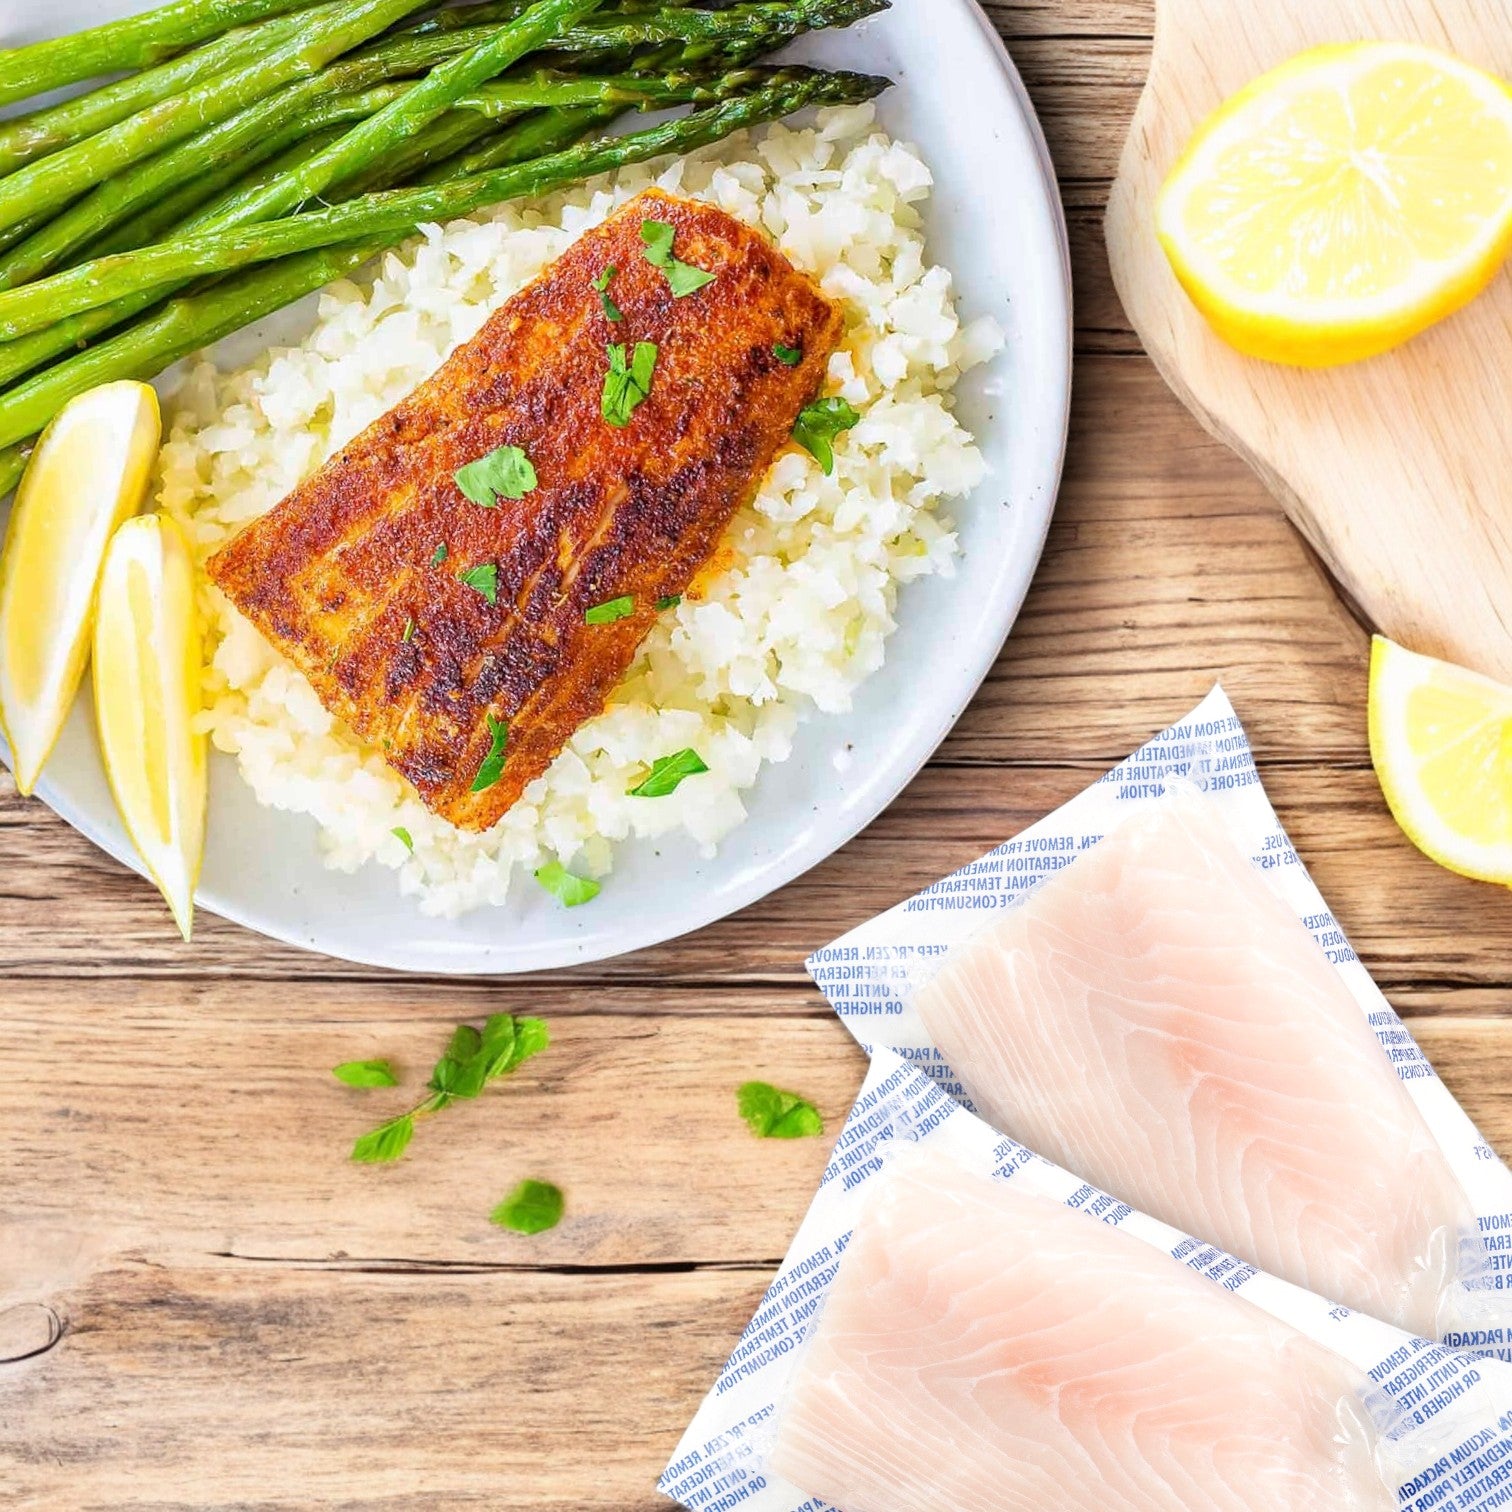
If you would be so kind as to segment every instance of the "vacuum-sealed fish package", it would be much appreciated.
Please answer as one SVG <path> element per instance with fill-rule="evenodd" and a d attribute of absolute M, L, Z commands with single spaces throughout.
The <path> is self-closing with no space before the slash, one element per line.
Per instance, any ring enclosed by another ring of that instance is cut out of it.
<path fill-rule="evenodd" d="M 1512 1366 L 1421 1339 L 1283 1282 L 1144 1215 L 992 1130 L 903 1060 L 880 1050 L 806 1218 L 779 1274 L 678 1448 L 660 1489 L 695 1512 L 980 1512 L 1137 1512 L 1198 1506 L 1217 1512 L 1489 1512 L 1512 1498 Z"/>
<path fill-rule="evenodd" d="M 810 960 L 810 971 L 859 1041 L 900 1051 L 997 1128 L 1147 1212 L 1294 1283 L 1422 1336 L 1506 1356 L 1512 1336 L 1512 1300 L 1502 1243 L 1512 1231 L 1512 1178 L 1461 1110 L 1350 949 L 1267 802 L 1241 726 L 1220 690 L 1083 794 L 979 862 L 854 931 Z"/>

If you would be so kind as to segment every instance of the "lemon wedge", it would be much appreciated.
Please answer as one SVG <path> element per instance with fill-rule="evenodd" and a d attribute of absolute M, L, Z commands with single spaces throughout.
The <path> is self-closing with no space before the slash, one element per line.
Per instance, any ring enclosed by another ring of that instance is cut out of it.
<path fill-rule="evenodd" d="M 1493 279 L 1512 245 L 1512 94 L 1501 81 L 1448 54 L 1410 44 L 1373 42 L 1319 47 L 1264 75 L 1227 102 L 1201 127 L 1162 188 L 1156 208 L 1157 232 L 1181 284 L 1220 335 L 1244 353 L 1279 363 L 1318 367 L 1357 360 L 1388 351 L 1467 303 Z"/>
<path fill-rule="evenodd" d="M 0 563 L 0 719 L 11 748 L 18 791 L 29 796 L 56 741 L 76 693 L 87 660 L 96 589 L 106 548 L 118 524 L 141 509 L 160 442 L 160 419 L 156 394 L 145 383 L 119 382 L 99 387 L 70 400 L 42 435 L 18 490 Z"/>
<path fill-rule="evenodd" d="M 149 873 L 162 892 L 186 942 L 191 937 L 194 893 L 203 856 L 207 797 L 207 739 L 193 728 L 200 707 L 201 639 L 195 604 L 195 574 L 190 550 L 179 528 L 165 516 L 149 515 L 125 521 L 110 542 L 101 579 L 93 648 L 93 676 L 98 730 L 107 776 L 124 824 Z"/>
<path fill-rule="evenodd" d="M 1372 757 L 1385 797 L 1400 827 L 1420 850 L 1447 868 L 1473 878 L 1512 885 L 1512 688 L 1452 664 L 1410 652 L 1379 635 L 1374 640 L 1370 674 L 1369 725 Z"/>

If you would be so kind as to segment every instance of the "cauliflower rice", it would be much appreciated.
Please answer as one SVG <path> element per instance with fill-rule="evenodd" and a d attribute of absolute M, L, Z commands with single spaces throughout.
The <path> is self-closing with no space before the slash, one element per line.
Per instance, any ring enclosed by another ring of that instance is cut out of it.
<path fill-rule="evenodd" d="M 650 184 L 710 201 L 765 231 L 846 310 L 846 335 L 829 368 L 830 386 L 863 413 L 861 424 L 838 440 L 833 477 L 795 447 L 776 460 L 752 505 L 736 516 L 717 566 L 651 634 L 607 710 L 581 727 L 554 764 L 489 833 L 465 833 L 429 813 L 407 782 L 323 708 L 309 684 L 202 578 L 202 607 L 208 634 L 204 726 L 264 804 L 314 818 L 328 865 L 348 872 L 372 861 L 391 868 L 425 913 L 452 916 L 505 901 L 514 878 L 554 857 L 583 874 L 606 875 L 616 841 L 684 830 L 708 851 L 746 817 L 742 796 L 765 764 L 788 758 L 797 724 L 814 712 L 844 713 L 858 684 L 881 666 L 901 584 L 952 569 L 958 542 L 940 506 L 975 489 L 985 470 L 978 448 L 950 411 L 959 375 L 999 350 L 1003 336 L 991 320 L 961 326 L 947 269 L 927 263 L 920 213 L 932 176 L 917 152 L 880 132 L 870 106 L 823 111 L 811 130 L 773 126 L 666 165 L 635 167 L 568 192 L 434 228 L 385 258 L 369 288 L 343 281 L 323 292 L 316 324 L 304 341 L 230 374 L 201 361 L 172 399 L 159 502 L 185 529 L 201 562 L 433 372 L 503 302 L 589 229 Z M 692 746 L 711 767 L 659 800 L 627 797 L 657 757 Z"/>

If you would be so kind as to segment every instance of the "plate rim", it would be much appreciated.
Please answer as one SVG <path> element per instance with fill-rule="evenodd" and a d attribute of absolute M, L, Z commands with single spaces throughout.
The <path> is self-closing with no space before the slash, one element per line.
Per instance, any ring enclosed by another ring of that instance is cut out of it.
<path fill-rule="evenodd" d="M 1026 548 L 1005 604 L 1001 634 L 976 640 L 967 659 L 971 671 L 960 699 L 943 709 L 907 742 L 911 755 L 895 767 L 889 780 L 837 828 L 756 869 L 750 879 L 731 890 L 717 892 L 713 904 L 684 909 L 669 926 L 661 920 L 637 935 L 594 944 L 559 935 L 553 957 L 479 961 L 449 946 L 437 948 L 437 958 L 414 963 L 415 941 L 405 943 L 411 959 L 400 961 L 393 952 L 323 944 L 215 889 L 198 888 L 194 906 L 256 935 L 329 960 L 409 975 L 466 978 L 506 977 L 585 966 L 626 956 L 680 939 L 742 911 L 792 883 L 846 846 L 884 814 L 926 767 L 980 691 L 1016 625 L 1041 560 L 1062 484 L 1069 432 L 1073 372 L 1074 296 L 1067 224 L 1056 172 L 1037 113 L 1008 48 L 977 0 L 957 0 L 1000 69 L 1037 164 L 1042 199 L 1060 268 L 1054 289 L 1063 313 L 1062 380 L 1054 392 L 1059 421 L 1050 431 L 1042 464 L 1045 488 L 1031 551 Z M 96 825 L 91 813 L 55 788 L 45 773 L 34 795 L 92 844 L 145 879 L 146 870 L 132 848 Z M 0 755 L 10 758 L 0 737 Z"/>

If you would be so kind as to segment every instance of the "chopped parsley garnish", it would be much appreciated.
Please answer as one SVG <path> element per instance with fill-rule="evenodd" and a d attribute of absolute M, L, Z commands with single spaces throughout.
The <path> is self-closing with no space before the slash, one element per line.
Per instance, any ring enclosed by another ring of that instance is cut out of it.
<path fill-rule="evenodd" d="M 458 580 L 465 586 L 472 588 L 484 597 L 490 605 L 497 605 L 497 565 L 491 562 L 478 565 L 461 574 Z"/>
<path fill-rule="evenodd" d="M 517 446 L 505 445 L 462 467 L 454 475 L 454 480 L 465 497 L 483 507 L 496 508 L 500 499 L 519 500 L 539 485 L 535 468 L 524 451 Z"/>
<path fill-rule="evenodd" d="M 753 1081 L 740 1087 L 736 1096 L 740 1115 L 756 1137 L 763 1138 L 792 1139 L 821 1135 L 824 1129 L 822 1118 L 812 1103 L 794 1093 L 783 1091 L 765 1082 Z"/>
<path fill-rule="evenodd" d="M 412 641 L 415 631 L 415 621 L 411 618 L 407 618 L 401 638 L 403 643 L 408 643 Z"/>
<path fill-rule="evenodd" d="M 600 884 L 592 880 L 579 877 L 567 870 L 559 860 L 553 860 L 535 871 L 534 875 L 539 884 L 569 908 L 588 903 L 598 896 L 601 890 Z"/>
<path fill-rule="evenodd" d="M 634 598 L 630 596 L 622 596 L 587 609 L 584 614 L 585 624 L 598 626 L 610 624 L 631 616 L 634 612 L 635 605 Z"/>
<path fill-rule="evenodd" d="M 839 435 L 857 425 L 862 417 L 844 398 L 836 396 L 818 400 L 802 409 L 794 428 L 793 438 L 816 458 L 826 475 L 832 475 L 834 468 L 833 440 Z"/>
<path fill-rule="evenodd" d="M 554 1184 L 525 1179 L 491 1213 L 490 1222 L 523 1235 L 534 1235 L 554 1228 L 561 1220 L 564 1210 L 564 1195 Z"/>
<path fill-rule="evenodd" d="M 549 1046 L 549 1035 L 544 1021 L 501 1014 L 490 1017 L 481 1032 L 466 1023 L 455 1028 L 443 1057 L 435 1064 L 428 1086 L 429 1095 L 414 1108 L 358 1138 L 350 1158 L 360 1163 L 389 1163 L 401 1157 L 411 1140 L 418 1119 L 438 1112 L 454 1101 L 475 1098 L 489 1085 Z"/>
<path fill-rule="evenodd" d="M 791 367 L 795 367 L 800 364 L 803 358 L 803 352 L 801 348 L 789 347 L 778 341 L 773 347 L 774 354 L 782 364 Z"/>
<path fill-rule="evenodd" d="M 671 795 L 687 777 L 707 772 L 709 768 L 696 751 L 690 748 L 654 761 L 650 775 L 639 785 L 628 790 L 628 796 L 655 798 Z"/>
<path fill-rule="evenodd" d="M 409 852 L 413 854 L 415 848 L 412 836 L 408 830 L 402 826 L 398 826 L 391 829 L 391 834 L 401 841 Z"/>
<path fill-rule="evenodd" d="M 611 263 L 594 281 L 593 286 L 600 295 L 606 319 L 612 323 L 620 323 L 624 318 L 623 313 L 609 293 L 609 287 L 620 269 Z"/>
<path fill-rule="evenodd" d="M 615 428 L 627 428 L 636 409 L 649 397 L 658 357 L 658 347 L 654 342 L 636 343 L 632 357 L 627 355 L 627 347 L 623 344 L 610 344 L 607 348 L 609 368 L 605 378 L 601 406 L 604 419 Z"/>
<path fill-rule="evenodd" d="M 356 1139 L 350 1158 L 357 1163 L 390 1163 L 398 1160 L 407 1148 L 414 1133 L 414 1116 L 411 1112 L 392 1120 Z"/>
<path fill-rule="evenodd" d="M 663 270 L 674 297 L 680 299 L 692 294 L 714 281 L 716 275 L 681 261 L 673 255 L 676 231 L 672 224 L 651 220 L 643 222 L 641 234 L 645 247 L 646 261 Z"/>
<path fill-rule="evenodd" d="M 487 719 L 492 741 L 490 749 L 480 766 L 472 785 L 471 791 L 476 794 L 488 790 L 500 780 L 505 765 L 509 728 L 507 723 L 496 719 L 490 714 Z"/>
<path fill-rule="evenodd" d="M 332 1069 L 333 1076 L 346 1085 L 355 1088 L 397 1087 L 398 1082 L 387 1060 L 364 1060 L 345 1063 Z"/>
<path fill-rule="evenodd" d="M 669 595 L 655 600 L 655 608 L 659 613 L 679 606 L 682 600 L 682 595 Z"/>
<path fill-rule="evenodd" d="M 438 566 L 445 562 L 448 554 L 448 546 L 444 542 L 437 545 L 431 560 L 432 566 Z"/>

